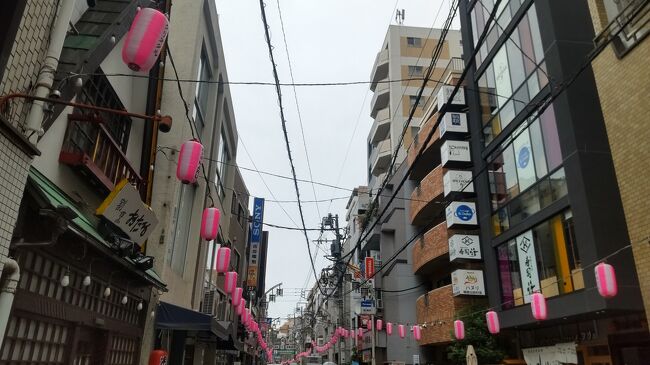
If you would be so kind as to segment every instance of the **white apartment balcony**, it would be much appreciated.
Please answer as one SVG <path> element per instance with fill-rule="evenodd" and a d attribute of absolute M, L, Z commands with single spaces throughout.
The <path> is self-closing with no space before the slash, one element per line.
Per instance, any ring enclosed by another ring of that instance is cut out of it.
<path fill-rule="evenodd" d="M 387 78 L 382 80 L 382 82 L 377 85 L 374 91 L 374 94 L 370 105 L 371 109 L 371 115 L 374 119 L 380 110 L 388 107 L 390 98 L 390 85 Z"/>
<path fill-rule="evenodd" d="M 383 49 L 382 51 L 377 54 L 373 67 L 370 79 L 371 80 L 370 89 L 374 92 L 376 87 L 379 80 L 385 79 L 388 77 L 389 65 L 389 54 L 387 49 Z"/>
<path fill-rule="evenodd" d="M 375 144 L 382 140 L 386 139 L 390 130 L 390 115 L 389 108 L 384 108 L 378 112 L 375 118 L 369 134 L 370 143 Z"/>
<path fill-rule="evenodd" d="M 386 171 L 389 165 L 391 158 L 391 143 L 390 139 L 385 139 L 377 144 L 377 145 L 373 150 L 370 157 L 371 164 L 371 173 L 376 176 L 378 176 Z"/>

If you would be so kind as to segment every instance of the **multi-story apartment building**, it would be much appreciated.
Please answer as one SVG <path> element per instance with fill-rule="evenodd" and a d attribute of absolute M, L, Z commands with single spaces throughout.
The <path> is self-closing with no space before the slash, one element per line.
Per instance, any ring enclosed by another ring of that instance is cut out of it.
<path fill-rule="evenodd" d="M 167 44 L 168 56 L 164 65 L 164 78 L 199 79 L 203 83 L 168 84 L 161 96 L 161 108 L 175 117 L 176 122 L 169 134 L 159 136 L 155 143 L 158 151 L 153 170 L 154 180 L 152 209 L 158 213 L 160 223 L 151 236 L 148 252 L 156 258 L 155 267 L 167 284 L 170 292 L 161 298 L 155 330 L 149 334 L 157 341 L 156 346 L 169 352 L 169 362 L 181 364 L 226 364 L 245 360 L 234 354 L 245 349 L 238 319 L 223 289 L 223 278 L 213 272 L 217 247 L 231 247 L 230 269 L 238 272 L 238 284 L 245 285 L 246 273 L 246 252 L 248 240 L 248 191 L 235 164 L 237 153 L 237 132 L 220 34 L 216 4 L 212 1 L 199 1 L 175 1 L 170 14 L 170 29 Z M 191 139 L 199 139 L 203 145 L 203 167 L 195 184 L 184 184 L 175 178 L 179 145 Z M 199 237 L 203 210 L 211 205 L 220 210 L 219 234 L 216 240 L 207 242 Z M 190 325 L 181 319 L 186 316 L 197 320 Z"/>
<path fill-rule="evenodd" d="M 638 182 L 648 180 L 650 172 L 650 150 L 645 145 L 650 139 L 649 129 L 643 123 L 650 110 L 650 106 L 642 96 L 648 94 L 650 86 L 644 81 L 650 78 L 650 71 L 645 62 L 650 56 L 650 45 L 645 38 L 648 33 L 648 2 L 640 1 L 588 1 L 596 35 L 596 45 L 604 41 L 612 35 L 621 32 L 592 64 L 597 87 L 622 201 L 629 237 L 634 255 L 647 320 L 650 312 L 650 245 L 647 244 L 650 230 L 646 217 L 650 214 L 649 200 L 638 198 L 650 196 L 650 185 Z"/>
<path fill-rule="evenodd" d="M 156 212 L 149 209 L 151 181 L 149 174 L 154 140 L 163 121 L 156 116 L 162 84 L 141 79 L 122 62 L 121 53 L 125 35 L 139 6 L 150 5 L 135 1 L 99 3 L 66 0 L 58 2 L 23 1 L 11 3 L 8 22 L 15 37 L 3 38 L 3 54 L 1 111 L 4 129 L 3 138 L 15 138 L 25 155 L 19 158 L 17 148 L 2 148 L 3 168 L 11 169 L 2 174 L 3 183 L 13 181 L 1 191 L 12 194 L 11 199 L 3 199 L 3 229 L 11 234 L 3 245 L 16 260 L 10 262 L 11 276 L 3 282 L 0 328 L 0 364 L 80 363 L 109 364 L 137 364 L 148 359 L 149 349 L 142 337 L 150 330 L 153 320 L 150 314 L 165 286 L 152 267 L 154 258 L 148 255 L 146 240 L 156 223 Z M 126 216 L 125 221 L 115 216 L 116 212 Z M 29 162 L 28 153 L 39 155 Z M 109 77 L 117 73 L 125 75 L 121 78 Z M 14 295 L 13 304 L 5 298 Z M 78 74 L 71 78 L 69 72 Z"/>
<path fill-rule="evenodd" d="M 376 191 L 391 171 L 387 171 L 390 165 L 393 153 L 397 151 L 396 165 L 400 164 L 406 156 L 407 149 L 412 139 L 413 129 L 417 130 L 421 122 L 424 103 L 441 77 L 444 69 L 452 57 L 460 57 L 462 53 L 460 32 L 452 30 L 447 34 L 438 59 L 431 74 L 430 80 L 416 109 L 403 142 L 398 145 L 405 123 L 414 104 L 423 79 L 431 63 L 431 57 L 441 35 L 441 29 L 411 27 L 400 25 L 390 25 L 372 69 L 370 89 L 374 92 L 370 106 L 371 116 L 374 120 L 368 138 L 368 186 L 372 191 Z"/>
<path fill-rule="evenodd" d="M 362 243 L 360 261 L 372 255 L 380 264 L 383 258 L 391 257 L 423 226 L 432 224 L 431 207 L 415 204 L 409 200 L 428 201 L 428 192 L 436 182 L 431 179 L 423 179 L 436 165 L 420 163 L 416 174 L 408 175 L 409 180 L 398 192 L 393 189 L 405 175 L 412 162 L 403 163 L 416 144 L 415 137 L 421 129 L 426 131 L 425 105 L 430 104 L 431 97 L 445 82 L 449 67 L 457 64 L 462 53 L 460 32 L 452 30 L 448 32 L 444 41 L 440 44 L 441 33 L 439 29 L 419 28 L 396 25 L 389 27 L 385 40 L 375 62 L 371 76 L 371 89 L 374 93 L 371 103 L 371 116 L 375 119 L 368 137 L 368 183 L 371 199 L 375 199 L 376 203 L 366 221 L 371 225 L 378 212 L 386 212 Z M 429 271 L 413 277 L 414 270 L 418 271 L 425 257 L 414 253 L 418 249 L 410 246 L 397 257 L 394 264 L 374 277 L 374 296 L 378 305 L 377 316 L 387 322 L 405 324 L 415 324 L 419 320 L 414 309 L 417 298 L 425 292 L 433 280 Z M 402 339 L 380 332 L 375 342 L 375 361 L 412 361 L 418 357 L 424 362 L 426 352 L 412 341 L 405 345 Z M 440 52 L 418 105 L 415 105 L 422 81 L 430 66 L 434 51 L 440 45 Z M 417 288 L 398 295 L 382 292 L 404 289 L 411 287 Z M 364 339 L 364 357 L 371 352 L 371 341 Z M 433 149 L 430 143 L 428 155 L 439 155 L 440 145 Z M 381 196 L 375 197 L 382 185 L 386 185 Z M 409 124 L 404 128 L 412 110 L 414 115 Z M 389 203 L 390 194 L 396 194 L 398 198 Z M 412 303 L 408 307 L 402 303 Z M 396 158 L 391 167 L 394 154 Z"/>
<path fill-rule="evenodd" d="M 486 20 L 494 7 L 493 2 L 477 1 L 459 3 L 466 61 L 471 64 L 466 81 L 470 140 L 482 252 L 486 272 L 485 283 L 490 306 L 498 311 L 504 335 L 511 339 L 508 356 L 522 358 L 535 351 L 536 356 L 555 356 L 559 352 L 570 354 L 577 363 L 623 364 L 647 362 L 649 336 L 630 244 L 637 244 L 631 238 L 647 224 L 635 224 L 637 196 L 633 196 L 624 178 L 627 149 L 643 132 L 620 143 L 619 132 L 630 137 L 635 128 L 613 112 L 626 107 L 608 99 L 608 84 L 628 87 L 618 75 L 603 76 L 603 66 L 614 72 L 625 60 L 613 62 L 610 49 L 599 64 L 602 93 L 599 97 L 593 72 L 587 57 L 594 48 L 595 35 L 587 2 L 560 2 L 545 0 L 512 1 L 502 1 L 496 12 L 497 21 L 486 28 Z M 611 299 L 602 298 L 596 289 L 594 266 L 604 259 L 615 268 L 619 282 L 619 294 Z M 540 322 L 532 317 L 529 302 L 534 291 L 547 297 L 548 319 Z M 530 113 L 544 104 L 550 94 L 556 97 L 542 113 Z M 634 68 L 627 73 L 629 79 L 645 75 L 647 71 Z M 620 191 L 629 205 L 627 226 Z M 484 31 L 488 32 L 486 42 L 477 47 L 477 40 Z M 468 59 L 476 47 L 480 49 L 474 60 Z M 579 72 L 579 76 L 567 87 L 568 81 Z M 616 172 L 612 151 L 619 166 Z M 630 109 L 629 113 L 638 113 L 640 109 Z"/>
<path fill-rule="evenodd" d="M 476 208 L 473 196 L 470 149 L 467 140 L 468 130 L 464 92 L 461 87 L 459 96 L 450 101 L 449 96 L 463 69 L 463 59 L 452 58 L 441 75 L 443 85 L 436 89 L 425 105 L 425 118 L 407 153 L 407 165 L 410 169 L 409 178 L 413 185 L 408 204 L 408 223 L 412 230 L 411 235 L 420 235 L 412 246 L 412 272 L 425 283 L 426 291 L 416 300 L 417 323 L 423 325 L 421 345 L 428 361 L 444 364 L 447 360 L 447 346 L 452 341 L 453 319 L 461 314 L 471 306 L 484 304 L 484 289 L 471 293 L 462 290 L 462 285 L 469 278 L 482 282 L 483 274 L 476 262 L 481 258 L 477 231 Z M 433 129 L 441 116 L 441 108 L 446 105 L 446 111 L 439 126 Z"/>

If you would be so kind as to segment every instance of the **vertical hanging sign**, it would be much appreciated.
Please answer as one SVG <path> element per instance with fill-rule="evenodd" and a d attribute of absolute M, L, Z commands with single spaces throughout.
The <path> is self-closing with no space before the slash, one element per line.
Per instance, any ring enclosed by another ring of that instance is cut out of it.
<path fill-rule="evenodd" d="M 248 264 L 248 268 L 247 285 L 249 290 L 257 288 L 258 278 L 258 264 L 260 251 L 260 247 L 262 239 L 263 218 L 264 208 L 264 198 L 254 198 L 254 201 L 252 215 L 252 221 L 250 225 L 250 248 Z"/>
<path fill-rule="evenodd" d="M 516 238 L 520 270 L 521 274 L 522 286 L 524 302 L 528 304 L 531 300 L 531 295 L 535 292 L 541 290 L 539 280 L 533 236 L 531 229 Z"/>

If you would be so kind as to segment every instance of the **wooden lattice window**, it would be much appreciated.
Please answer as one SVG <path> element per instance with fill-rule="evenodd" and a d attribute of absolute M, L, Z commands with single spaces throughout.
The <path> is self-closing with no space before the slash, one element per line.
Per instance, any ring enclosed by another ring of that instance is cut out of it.
<path fill-rule="evenodd" d="M 139 345 L 137 338 L 113 336 L 110 341 L 110 346 L 107 365 L 134 365 L 138 357 Z"/>
<path fill-rule="evenodd" d="M 62 324 L 13 315 L 10 319 L 7 330 L 6 335 L 0 355 L 0 365 L 16 365 L 21 364 L 40 365 L 51 364 L 53 365 L 66 363 L 66 349 L 70 341 L 69 328 Z"/>
<path fill-rule="evenodd" d="M 103 293 L 108 283 L 95 276 L 92 277 L 91 285 L 87 286 L 82 285 L 83 278 L 88 274 L 66 265 L 52 257 L 36 253 L 32 251 L 27 251 L 19 259 L 22 270 L 19 285 L 19 289 L 50 298 L 111 318 L 134 325 L 138 327 L 142 319 L 141 313 L 136 308 L 140 299 L 129 294 L 129 299 L 126 305 L 121 304 L 121 300 L 126 292 L 115 285 L 120 281 L 116 279 L 111 284 L 111 295 L 104 298 Z M 68 269 L 70 284 L 65 288 L 60 285 L 60 280 Z"/>

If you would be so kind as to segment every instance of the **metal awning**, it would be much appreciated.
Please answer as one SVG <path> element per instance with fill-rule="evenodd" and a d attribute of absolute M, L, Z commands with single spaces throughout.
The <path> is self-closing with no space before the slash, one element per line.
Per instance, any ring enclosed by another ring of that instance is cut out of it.
<path fill-rule="evenodd" d="M 155 271 L 151 269 L 144 271 L 138 270 L 131 259 L 127 257 L 123 258 L 115 256 L 110 250 L 110 245 L 97 230 L 96 225 L 92 218 L 88 216 L 78 208 L 74 201 L 65 194 L 62 190 L 36 169 L 30 167 L 26 191 L 31 191 L 38 194 L 43 204 L 54 208 L 65 207 L 73 211 L 76 217 L 68 221 L 68 230 L 83 236 L 85 239 L 110 256 L 124 267 L 137 274 L 150 283 L 160 289 L 166 291 L 166 285 Z"/>
<path fill-rule="evenodd" d="M 229 340 L 227 328 L 213 317 L 209 315 L 168 303 L 164 302 L 160 302 L 158 306 L 157 311 L 155 326 L 158 329 L 180 330 L 189 331 L 203 332 L 203 334 L 214 335 L 223 340 Z"/>

